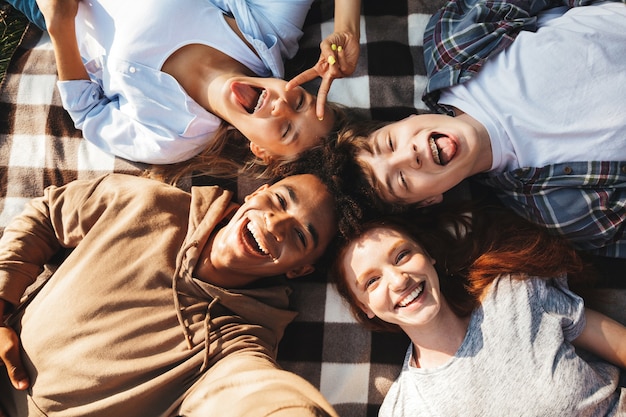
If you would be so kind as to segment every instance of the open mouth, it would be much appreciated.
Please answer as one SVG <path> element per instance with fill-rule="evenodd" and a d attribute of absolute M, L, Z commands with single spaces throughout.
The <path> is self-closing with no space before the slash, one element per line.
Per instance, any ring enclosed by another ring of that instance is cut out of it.
<path fill-rule="evenodd" d="M 396 308 L 403 308 L 408 306 L 414 303 L 419 297 L 423 292 L 425 286 L 425 282 L 421 282 L 418 287 L 405 297 L 396 304 Z"/>
<path fill-rule="evenodd" d="M 237 100 L 248 113 L 252 114 L 259 110 L 262 106 L 266 96 L 267 96 L 267 90 L 255 87 L 239 82 L 233 82 L 231 85 L 231 90 L 234 94 Z"/>
<path fill-rule="evenodd" d="M 246 246 L 251 252 L 256 254 L 261 257 L 266 257 L 271 259 L 274 261 L 278 260 L 272 255 L 270 251 L 265 245 L 262 238 L 257 226 L 253 222 L 248 222 L 246 226 L 243 229 L 243 241 Z"/>
<path fill-rule="evenodd" d="M 457 145 L 452 139 L 445 135 L 436 133 L 433 133 L 429 139 L 429 144 L 432 154 L 434 160 L 438 165 L 445 166 L 452 160 L 456 153 L 457 149 Z"/>

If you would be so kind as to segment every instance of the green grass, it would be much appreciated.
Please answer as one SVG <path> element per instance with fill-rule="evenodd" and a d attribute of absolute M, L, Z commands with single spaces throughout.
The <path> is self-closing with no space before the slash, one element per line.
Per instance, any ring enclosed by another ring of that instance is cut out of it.
<path fill-rule="evenodd" d="M 0 86 L 4 80 L 9 64 L 24 34 L 29 23 L 25 16 L 18 12 L 5 2 L 0 0 Z"/>

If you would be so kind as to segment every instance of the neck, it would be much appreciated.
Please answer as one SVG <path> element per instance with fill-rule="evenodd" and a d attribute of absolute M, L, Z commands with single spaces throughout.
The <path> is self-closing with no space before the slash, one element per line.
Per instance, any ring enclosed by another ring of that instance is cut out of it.
<path fill-rule="evenodd" d="M 211 87 L 216 85 L 233 76 L 250 76 L 254 75 L 248 68 L 236 60 L 220 51 L 208 46 L 199 44 L 191 44 L 182 47 L 172 54 L 164 63 L 161 70 L 175 78 L 188 95 L 208 111 L 214 113 L 213 109 L 209 100 Z"/>
<path fill-rule="evenodd" d="M 423 326 L 403 329 L 412 341 L 414 348 L 413 356 L 415 361 L 414 366 L 421 368 L 433 368 L 444 364 L 450 360 L 456 353 L 464 340 L 469 326 L 470 317 L 461 318 L 455 315 L 447 306 L 445 313 L 434 322 Z"/>
<path fill-rule="evenodd" d="M 161 70 L 175 78 L 191 98 L 197 102 L 209 112 L 217 114 L 212 107 L 209 98 L 210 87 L 221 77 L 225 75 L 238 76 L 254 76 L 255 74 L 244 65 L 230 56 L 210 46 L 199 44 L 190 44 L 182 47 L 169 56 L 163 65 Z M 258 56 L 257 52 L 242 34 L 233 18 L 224 16 L 227 23 L 242 41 Z"/>
<path fill-rule="evenodd" d="M 215 235 L 213 235 L 205 245 L 201 253 L 197 263 L 193 271 L 193 276 L 207 283 L 224 288 L 238 288 L 246 286 L 259 279 L 260 277 L 247 274 L 239 273 L 224 265 L 216 258 L 212 257 L 213 251 L 212 251 Z M 217 232 L 220 233 L 223 229 Z"/>

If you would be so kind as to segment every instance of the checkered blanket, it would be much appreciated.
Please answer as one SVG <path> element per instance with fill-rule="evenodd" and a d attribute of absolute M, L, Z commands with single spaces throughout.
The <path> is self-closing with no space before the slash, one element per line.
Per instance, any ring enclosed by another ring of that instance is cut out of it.
<path fill-rule="evenodd" d="M 53 51 L 48 36 L 31 27 L 12 59 L 0 93 L 0 233 L 12 217 L 19 213 L 28 200 L 41 194 L 48 185 L 61 185 L 75 179 L 93 178 L 108 172 L 141 173 L 145 166 L 107 155 L 84 140 L 62 107 L 55 85 L 56 79 Z M 284 367 L 305 377 L 320 389 L 343 417 L 375 416 L 384 395 L 399 371 L 408 342 L 403 335 L 371 334 L 357 325 L 332 287 L 320 275 L 293 281 L 293 308 L 301 312 L 295 322 L 289 326 L 279 350 L 279 361 Z M 396 0 L 388 2 L 377 0 L 364 0 L 361 21 L 361 51 L 360 62 L 353 76 L 333 83 L 328 99 L 356 108 L 366 116 L 384 120 L 399 119 L 411 113 L 427 111 L 420 98 L 425 81 L 422 53 L 422 36 L 427 19 L 445 0 Z M 316 0 L 306 20 L 300 50 L 297 56 L 287 64 L 287 79 L 313 65 L 319 56 L 319 42 L 332 31 L 334 2 L 330 0 Z M 193 179 L 194 184 L 210 183 L 210 178 Z M 306 87 L 315 93 L 319 84 L 312 82 Z M 239 191 L 246 186 L 239 184 Z"/>

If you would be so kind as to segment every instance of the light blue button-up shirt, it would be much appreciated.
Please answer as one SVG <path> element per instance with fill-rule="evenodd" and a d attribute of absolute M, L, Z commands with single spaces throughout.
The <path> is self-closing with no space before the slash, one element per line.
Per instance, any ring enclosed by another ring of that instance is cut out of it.
<path fill-rule="evenodd" d="M 256 1 L 234 0 L 190 0 L 171 2 L 156 0 L 137 2 L 120 2 L 116 0 L 99 0 L 95 2 L 80 2 L 76 29 L 80 50 L 91 80 L 59 81 L 58 85 L 63 105 L 87 140 L 109 153 L 134 161 L 160 164 L 184 161 L 201 152 L 212 140 L 221 120 L 190 98 L 174 78 L 160 70 L 166 59 L 175 51 L 186 44 L 199 43 L 211 46 L 237 59 L 258 75 L 280 77 L 284 75 L 284 60 L 293 57 L 297 51 L 302 25 L 313 0 L 270 0 Z M 245 37 L 256 50 L 256 54 L 232 31 L 224 19 L 224 13 L 233 16 Z"/>

